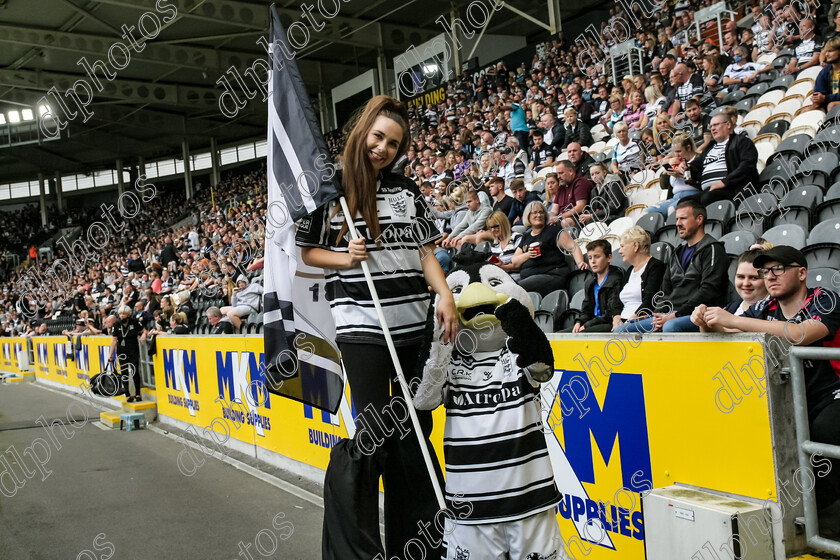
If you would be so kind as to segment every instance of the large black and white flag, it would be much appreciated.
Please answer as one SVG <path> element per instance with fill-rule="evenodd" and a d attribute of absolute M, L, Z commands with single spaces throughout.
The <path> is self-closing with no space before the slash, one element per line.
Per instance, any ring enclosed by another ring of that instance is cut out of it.
<path fill-rule="evenodd" d="M 266 222 L 265 253 L 264 331 L 266 362 L 266 384 L 270 392 L 291 398 L 334 413 L 338 410 L 344 392 L 339 354 L 335 341 L 335 329 L 325 293 L 323 270 L 308 268 L 301 262 L 299 249 L 295 245 L 295 222 L 340 195 L 334 168 L 294 58 L 286 55 L 295 52 L 290 47 L 275 5 L 270 8 L 271 19 L 269 63 L 271 67 L 269 79 L 270 88 L 268 108 L 268 210 Z"/>

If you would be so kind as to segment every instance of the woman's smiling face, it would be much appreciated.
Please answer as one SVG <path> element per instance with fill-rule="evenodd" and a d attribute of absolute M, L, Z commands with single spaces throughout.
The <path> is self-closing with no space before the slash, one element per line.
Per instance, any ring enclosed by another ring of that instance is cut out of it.
<path fill-rule="evenodd" d="M 366 142 L 367 154 L 375 171 L 379 171 L 392 163 L 396 156 L 401 142 L 403 138 L 403 131 L 401 126 L 395 121 L 383 115 L 379 115 L 375 121 L 367 136 Z"/>

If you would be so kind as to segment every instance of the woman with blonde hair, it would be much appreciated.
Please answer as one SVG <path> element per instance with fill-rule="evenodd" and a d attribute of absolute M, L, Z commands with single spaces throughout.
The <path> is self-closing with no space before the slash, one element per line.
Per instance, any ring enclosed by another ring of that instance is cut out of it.
<path fill-rule="evenodd" d="M 656 115 L 662 111 L 667 101 L 665 97 L 657 84 L 651 83 L 645 90 L 645 98 L 647 102 L 645 106 L 645 110 L 640 120 L 639 129 L 643 130 L 649 127 Z"/>
<path fill-rule="evenodd" d="M 521 233 L 512 231 L 509 220 L 503 212 L 496 210 L 488 218 L 486 222 L 487 230 L 480 232 L 477 237 L 477 242 L 487 241 L 491 241 L 491 250 L 497 261 L 490 260 L 504 270 L 510 273 L 514 280 L 518 279 L 519 275 L 515 272 L 516 268 L 511 261 L 522 235 Z"/>
<path fill-rule="evenodd" d="M 653 127 L 654 141 L 658 156 L 662 156 L 666 155 L 671 151 L 674 134 L 674 129 L 670 118 L 667 113 L 660 113 L 655 118 Z"/>
<path fill-rule="evenodd" d="M 648 233 L 639 226 L 633 226 L 624 232 L 619 238 L 620 247 L 619 251 L 624 262 L 631 266 L 625 273 L 624 284 L 619 296 L 624 306 L 620 315 L 620 319 L 614 319 L 612 331 L 620 329 L 623 324 L 652 315 L 654 307 L 653 297 L 660 290 L 666 270 L 665 264 L 657 259 L 650 256 L 651 239 Z"/>
<path fill-rule="evenodd" d="M 392 394 L 402 396 L 402 390 L 393 382 L 397 373 L 384 339 L 383 330 L 367 283 L 361 280 L 361 262 L 367 261 L 375 288 L 383 298 L 382 305 L 407 384 L 419 379 L 417 363 L 425 336 L 426 318 L 430 303 L 429 286 L 437 294 L 436 319 L 444 343 L 455 343 L 458 320 L 454 299 L 438 260 L 430 257 L 441 235 L 426 211 L 428 207 L 412 180 L 389 171 L 391 165 L 407 152 L 410 136 L 408 111 L 403 103 L 384 94 L 371 98 L 345 126 L 350 131 L 344 149 L 344 168 L 340 178 L 352 222 L 361 237 L 351 237 L 345 213 L 336 200 L 310 214 L 311 228 L 297 231 L 296 241 L 306 265 L 325 269 L 327 279 L 326 290 L 336 328 L 336 339 L 358 411 L 357 426 L 360 430 L 379 421 L 371 416 L 391 406 Z M 385 557 L 402 553 L 407 542 L 416 536 L 418 523 L 433 518 L 438 507 L 416 434 L 409 423 L 402 432 L 393 432 L 382 442 L 388 458 L 370 464 L 382 472 L 385 489 Z M 431 411 L 418 410 L 423 440 L 435 465 L 439 464 L 428 438 L 433 426 Z M 331 465 L 327 470 L 327 481 L 339 475 Z M 376 500 L 377 488 L 371 487 L 365 499 Z M 377 518 L 360 521 L 377 525 Z"/>
<path fill-rule="evenodd" d="M 478 178 L 484 181 L 488 180 L 491 177 L 498 171 L 489 152 L 485 152 L 480 155 L 479 165 L 477 166 L 478 172 Z"/>

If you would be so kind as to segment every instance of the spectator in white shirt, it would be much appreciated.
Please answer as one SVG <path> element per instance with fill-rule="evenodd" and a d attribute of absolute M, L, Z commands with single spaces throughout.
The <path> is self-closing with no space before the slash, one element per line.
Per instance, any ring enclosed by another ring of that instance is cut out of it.
<path fill-rule="evenodd" d="M 729 65 L 724 72 L 723 84 L 729 88 L 728 91 L 732 92 L 739 88 L 746 91 L 751 86 L 753 81 L 759 74 L 770 71 L 775 68 L 771 65 L 762 66 L 756 63 L 746 62 L 747 58 L 747 53 L 745 47 L 739 46 L 734 48 L 733 64 Z"/>
<path fill-rule="evenodd" d="M 802 39 L 795 49 L 795 55 L 784 69 L 783 74 L 794 74 L 809 67 L 817 65 L 820 61 L 819 53 L 821 49 L 821 45 L 815 40 L 815 25 L 812 19 L 806 19 L 801 22 L 800 28 L 802 35 Z"/>

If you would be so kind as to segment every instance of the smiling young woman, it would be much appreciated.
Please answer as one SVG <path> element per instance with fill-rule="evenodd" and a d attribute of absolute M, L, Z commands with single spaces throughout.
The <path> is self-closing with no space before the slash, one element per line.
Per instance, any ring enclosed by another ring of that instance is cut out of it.
<path fill-rule="evenodd" d="M 402 394 L 370 291 L 360 268 L 360 262 L 367 261 L 409 387 L 417 373 L 416 365 L 425 333 L 430 298 L 429 287 L 442 296 L 436 319 L 444 328 L 444 340 L 454 342 L 457 322 L 454 299 L 433 250 L 440 233 L 416 184 L 402 175 L 390 172 L 391 165 L 407 151 L 409 142 L 408 113 L 403 103 L 385 95 L 372 98 L 346 126 L 350 131 L 343 155 L 344 168 L 340 178 L 348 208 L 361 237 L 351 241 L 345 216 L 337 201 L 312 213 L 299 227 L 296 238 L 306 265 L 325 268 L 326 290 L 336 327 L 336 337 L 353 396 L 358 430 L 387 423 L 392 435 L 384 438 L 385 536 L 387 557 L 401 554 L 406 542 L 417 536 L 418 522 L 430 523 L 438 508 L 416 435 L 406 433 L 412 424 L 389 425 L 387 411 L 398 407 Z M 438 464 L 428 438 L 432 428 L 431 411 L 417 411 L 433 464 Z"/>

